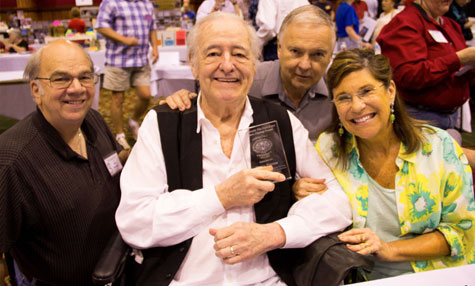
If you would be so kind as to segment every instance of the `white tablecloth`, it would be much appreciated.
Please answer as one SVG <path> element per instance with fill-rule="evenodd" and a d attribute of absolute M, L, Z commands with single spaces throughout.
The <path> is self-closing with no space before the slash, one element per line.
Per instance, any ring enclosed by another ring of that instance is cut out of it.
<path fill-rule="evenodd" d="M 450 286 L 454 285 L 461 286 L 471 286 L 475 285 L 475 264 L 468 265 L 444 269 L 430 271 L 411 274 L 403 275 L 391 278 L 375 280 L 368 282 L 351 284 L 353 285 L 362 286 L 399 286 L 403 285 L 410 286 L 426 285 L 441 286 Z"/>
<path fill-rule="evenodd" d="M 181 89 L 186 89 L 190 91 L 196 92 L 196 82 L 192 74 L 190 66 L 186 64 L 170 65 L 164 65 L 158 62 L 152 66 L 151 82 L 151 92 L 152 96 L 157 97 L 164 97 L 168 96 Z"/>

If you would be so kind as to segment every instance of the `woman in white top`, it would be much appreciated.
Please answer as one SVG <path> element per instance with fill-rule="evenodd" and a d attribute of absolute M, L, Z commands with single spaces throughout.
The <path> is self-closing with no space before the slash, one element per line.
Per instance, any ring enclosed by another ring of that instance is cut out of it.
<path fill-rule="evenodd" d="M 397 9 L 394 8 L 396 3 L 396 0 L 382 0 L 381 5 L 382 3 L 382 8 L 383 12 L 376 22 L 376 26 L 373 34 L 372 41 L 374 47 L 376 43 L 376 39 L 384 26 L 390 22 L 394 16 L 398 14 L 401 10 Z"/>

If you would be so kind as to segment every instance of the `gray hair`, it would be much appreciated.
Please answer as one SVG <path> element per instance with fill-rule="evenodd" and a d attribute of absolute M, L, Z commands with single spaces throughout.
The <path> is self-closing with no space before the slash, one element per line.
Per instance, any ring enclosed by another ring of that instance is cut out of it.
<path fill-rule="evenodd" d="M 319 8 L 313 5 L 304 5 L 293 10 L 285 17 L 280 28 L 278 36 L 279 42 L 283 39 L 283 36 L 288 25 L 296 23 L 308 23 L 319 24 L 327 26 L 332 30 L 334 42 L 336 41 L 336 32 L 335 27 L 330 17 L 326 12 Z"/>
<path fill-rule="evenodd" d="M 198 52 L 198 40 L 202 31 L 202 26 L 209 22 L 219 19 L 225 20 L 228 19 L 232 19 L 236 20 L 241 23 L 247 29 L 250 41 L 250 45 L 253 61 L 256 63 L 260 57 L 261 52 L 257 35 L 255 30 L 252 26 L 245 22 L 242 18 L 235 14 L 224 12 L 213 12 L 200 20 L 190 31 L 187 37 L 188 54 L 190 59 L 191 59 L 196 63 Z"/>
<path fill-rule="evenodd" d="M 29 81 L 31 81 L 37 78 L 40 72 L 41 61 L 42 59 L 42 54 L 45 48 L 49 47 L 50 45 L 55 43 L 56 41 L 44 46 L 30 56 L 29 58 L 23 74 L 23 78 Z M 94 72 L 94 65 L 92 60 L 89 54 L 82 48 L 77 44 L 69 41 L 64 41 L 70 44 L 74 45 L 81 50 L 88 61 L 90 65 L 91 71 L 92 72 Z"/>

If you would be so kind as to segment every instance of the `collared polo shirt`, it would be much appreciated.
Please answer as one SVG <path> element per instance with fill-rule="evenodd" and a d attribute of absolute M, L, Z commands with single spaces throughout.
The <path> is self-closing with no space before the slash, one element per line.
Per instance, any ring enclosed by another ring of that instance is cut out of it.
<path fill-rule="evenodd" d="M 0 252 L 9 252 L 17 263 L 22 273 L 30 279 L 34 277 L 49 284 L 60 285 L 91 285 L 91 274 L 100 254 L 112 234 L 116 229 L 114 217 L 120 198 L 119 180 L 120 172 L 111 177 L 104 161 L 104 156 L 120 150 L 106 124 L 98 112 L 90 109 L 83 122 L 81 129 L 86 138 L 88 160 L 76 153 L 64 142 L 55 128 L 48 123 L 39 110 L 37 110 L 5 132 L 0 137 Z"/>

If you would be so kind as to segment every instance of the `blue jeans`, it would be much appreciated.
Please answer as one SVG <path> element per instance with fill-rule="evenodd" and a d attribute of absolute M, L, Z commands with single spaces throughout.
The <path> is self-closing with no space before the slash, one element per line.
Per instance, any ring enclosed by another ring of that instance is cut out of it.
<path fill-rule="evenodd" d="M 461 109 L 457 109 L 454 113 L 442 113 L 434 111 L 425 110 L 406 104 L 406 110 L 408 111 L 409 115 L 416 119 L 425 120 L 429 121 L 430 124 L 445 130 L 450 129 L 454 129 L 458 128 L 457 123 L 457 119 Z"/>
<path fill-rule="evenodd" d="M 36 284 L 36 279 L 32 278 L 34 279 L 31 281 L 30 281 L 22 274 L 17 265 L 15 261 L 14 262 L 14 267 L 16 284 L 19 286 L 35 286 Z"/>

